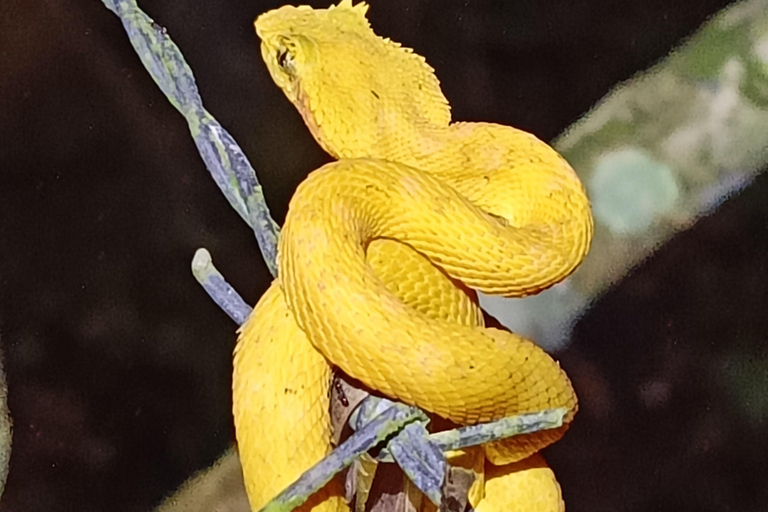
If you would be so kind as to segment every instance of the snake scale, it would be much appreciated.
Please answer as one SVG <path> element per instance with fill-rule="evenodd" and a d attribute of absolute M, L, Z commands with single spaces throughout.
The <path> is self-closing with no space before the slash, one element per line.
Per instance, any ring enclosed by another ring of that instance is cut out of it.
<path fill-rule="evenodd" d="M 375 391 L 461 425 L 558 406 L 569 410 L 562 428 L 516 437 L 454 455 L 455 463 L 478 466 L 481 477 L 470 492 L 470 504 L 479 512 L 562 510 L 564 506 L 555 476 L 537 452 L 562 436 L 578 407 L 570 381 L 557 362 L 530 341 L 505 330 L 484 327 L 475 292 L 520 297 L 534 294 L 562 280 L 580 264 L 591 243 L 593 226 L 589 202 L 577 175 L 561 156 L 530 133 L 498 124 L 454 122 L 433 70 L 422 57 L 392 41 L 375 35 L 366 19 L 367 5 L 344 0 L 328 9 L 286 6 L 261 15 L 255 23 L 262 54 L 273 80 L 297 108 L 317 142 L 336 160 L 312 172 L 298 187 L 290 203 L 278 250 L 279 274 L 241 329 L 234 357 L 233 396 L 236 433 L 251 508 L 256 511 L 330 451 L 329 387 L 334 366 Z M 337 477 L 303 505 L 301 509 L 327 512 L 348 510 L 342 483 Z"/>

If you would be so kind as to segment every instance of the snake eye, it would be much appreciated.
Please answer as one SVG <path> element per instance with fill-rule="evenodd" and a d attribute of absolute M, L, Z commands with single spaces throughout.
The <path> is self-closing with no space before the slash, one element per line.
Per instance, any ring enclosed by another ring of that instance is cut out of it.
<path fill-rule="evenodd" d="M 277 63 L 282 69 L 288 72 L 292 71 L 294 59 L 292 53 L 285 47 L 278 49 L 276 56 Z"/>

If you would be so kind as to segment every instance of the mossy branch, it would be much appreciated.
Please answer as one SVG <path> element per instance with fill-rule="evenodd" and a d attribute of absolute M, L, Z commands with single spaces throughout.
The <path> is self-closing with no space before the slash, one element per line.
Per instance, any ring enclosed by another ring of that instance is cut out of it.
<path fill-rule="evenodd" d="M 511 330 L 530 337 L 549 351 L 562 349 L 569 343 L 573 326 L 597 298 L 672 237 L 749 185 L 757 174 L 768 168 L 768 0 L 750 0 L 736 3 L 714 16 L 690 38 L 656 65 L 617 87 L 552 143 L 572 165 L 587 188 L 593 207 L 596 229 L 592 249 L 581 266 L 571 277 L 549 290 L 529 298 L 515 300 L 481 296 L 481 305 Z"/>

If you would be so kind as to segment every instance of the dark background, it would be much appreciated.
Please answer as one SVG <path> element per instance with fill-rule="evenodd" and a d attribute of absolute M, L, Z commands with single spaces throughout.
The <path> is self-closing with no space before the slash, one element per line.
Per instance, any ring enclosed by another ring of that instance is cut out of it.
<path fill-rule="evenodd" d="M 221 270 L 252 304 L 266 288 L 269 279 L 251 234 L 218 191 L 199 158 L 182 118 L 166 101 L 142 67 L 116 17 L 97 0 L 0 0 L 0 326 L 15 426 L 12 462 L 1 511 L 147 511 L 193 472 L 210 464 L 232 441 L 230 378 L 234 326 L 197 286 L 188 268 L 196 247 L 207 246 Z M 572 346 L 560 356 L 581 397 L 582 411 L 568 436 L 546 453 L 561 481 L 569 511 L 687 511 L 768 510 L 768 398 L 767 300 L 768 296 L 768 179 L 763 178 L 689 231 L 678 236 L 597 303 L 578 326 Z M 722 0 L 578 1 L 552 0 L 373 0 L 369 16 L 376 31 L 416 49 L 436 68 L 457 119 L 494 121 L 515 125 L 550 140 L 618 83 L 655 62 L 728 2 Z M 258 1 L 145 0 L 139 4 L 170 32 L 195 72 L 206 106 L 239 141 L 259 173 L 274 215 L 282 221 L 291 192 L 308 172 L 328 160 L 309 135 L 296 112 L 270 80 L 261 61 L 251 23 L 258 14 L 283 3 Z"/>

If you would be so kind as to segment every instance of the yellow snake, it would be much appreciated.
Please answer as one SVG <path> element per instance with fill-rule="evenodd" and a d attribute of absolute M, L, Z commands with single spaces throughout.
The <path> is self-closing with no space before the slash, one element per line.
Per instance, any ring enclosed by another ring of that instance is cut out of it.
<path fill-rule="evenodd" d="M 555 477 L 536 452 L 560 438 L 576 411 L 576 396 L 566 375 L 552 358 L 528 340 L 509 332 L 485 327 L 474 290 L 505 296 L 527 296 L 561 281 L 581 262 L 591 242 L 593 227 L 588 199 L 575 173 L 562 157 L 531 134 L 498 124 L 451 122 L 450 109 L 433 71 L 421 56 L 373 33 L 365 16 L 368 6 L 346 0 L 325 10 L 286 6 L 262 15 L 255 22 L 263 57 L 273 79 L 297 108 L 317 141 L 337 160 L 309 174 L 292 198 L 279 245 L 279 274 L 242 328 L 235 353 L 233 385 L 236 433 L 251 507 L 256 511 L 330 451 L 329 389 L 332 367 L 338 367 L 373 390 L 462 425 L 555 407 L 567 407 L 564 427 L 485 445 L 485 478 L 473 487 L 469 502 L 480 512 L 499 512 L 512 509 L 547 511 L 562 510 L 563 504 Z M 348 510 L 338 477 L 311 498 L 300 510 Z M 468 451 L 471 465 L 483 466 L 483 450 Z"/>

